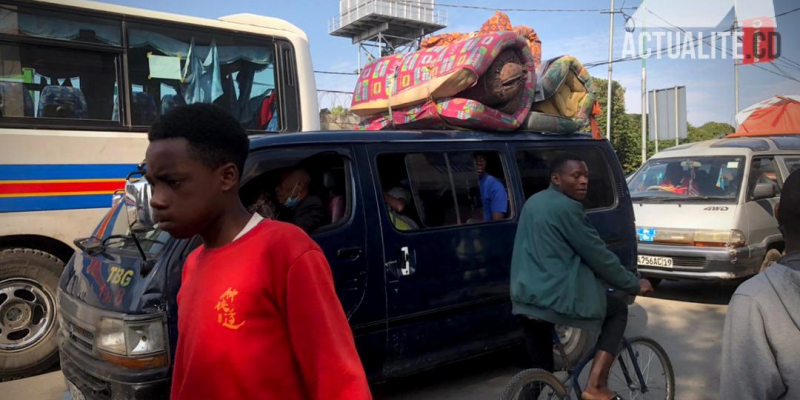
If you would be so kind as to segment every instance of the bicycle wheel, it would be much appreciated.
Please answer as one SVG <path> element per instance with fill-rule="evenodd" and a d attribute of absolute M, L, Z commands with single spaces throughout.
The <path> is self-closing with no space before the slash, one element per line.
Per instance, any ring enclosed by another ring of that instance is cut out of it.
<path fill-rule="evenodd" d="M 652 339 L 644 337 L 636 337 L 629 340 L 635 360 L 640 370 L 648 391 L 644 392 L 640 381 L 637 376 L 631 355 L 624 347 L 612 365 L 609 375 L 608 383 L 609 389 L 629 400 L 674 400 L 675 392 L 674 371 L 668 356 L 662 346 Z"/>
<path fill-rule="evenodd" d="M 546 371 L 539 369 L 528 369 L 522 371 L 513 377 L 504 390 L 501 396 L 501 400 L 560 400 L 567 399 L 567 391 L 559 380 L 552 374 Z"/>

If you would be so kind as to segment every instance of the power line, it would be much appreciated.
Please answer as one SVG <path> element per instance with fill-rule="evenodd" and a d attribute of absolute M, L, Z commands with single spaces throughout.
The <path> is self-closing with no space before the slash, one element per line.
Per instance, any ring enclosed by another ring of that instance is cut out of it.
<path fill-rule="evenodd" d="M 347 72 L 327 71 L 316 70 L 313 72 L 318 74 L 333 75 L 339 75 L 354 76 L 358 76 L 359 74 L 355 72 Z"/>
<path fill-rule="evenodd" d="M 568 12 L 590 12 L 601 13 L 614 11 L 607 9 L 553 9 L 531 8 L 503 8 L 480 6 L 465 5 L 459 4 L 435 3 L 435 7 L 463 9 L 489 11 L 512 12 L 540 12 L 545 13 Z M 397 0 L 394 2 L 401 4 L 419 6 L 419 3 L 415 3 L 405 0 Z M 427 10 L 433 10 L 433 8 L 417 7 Z M 635 10 L 635 7 L 629 7 L 628 10 Z"/>
<path fill-rule="evenodd" d="M 784 12 L 775 16 L 775 18 L 781 17 L 795 12 L 800 11 L 800 7 L 786 12 Z"/>

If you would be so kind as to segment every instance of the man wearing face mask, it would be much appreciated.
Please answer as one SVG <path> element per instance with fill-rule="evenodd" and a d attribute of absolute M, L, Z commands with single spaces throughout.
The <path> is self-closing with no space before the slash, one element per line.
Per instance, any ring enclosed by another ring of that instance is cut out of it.
<path fill-rule="evenodd" d="M 325 225 L 327 217 L 323 203 L 320 197 L 309 193 L 309 188 L 311 180 L 308 172 L 302 169 L 297 169 L 283 173 L 276 189 L 276 197 L 278 201 L 282 206 L 278 214 L 278 220 L 291 223 L 301 228 L 309 235 L 321 226 Z"/>

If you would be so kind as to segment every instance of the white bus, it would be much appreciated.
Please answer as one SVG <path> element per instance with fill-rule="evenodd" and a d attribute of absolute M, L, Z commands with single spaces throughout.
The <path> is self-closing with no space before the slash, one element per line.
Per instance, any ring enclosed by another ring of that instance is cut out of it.
<path fill-rule="evenodd" d="M 49 367 L 57 359 L 55 293 L 62 267 L 73 254 L 73 239 L 89 236 L 110 207 L 114 191 L 123 187 L 125 177 L 144 159 L 148 126 L 160 115 L 179 104 L 213 103 L 230 111 L 252 133 L 319 130 L 317 95 L 307 36 L 302 30 L 283 20 L 246 13 L 211 20 L 75 0 L 0 1 L 0 378 L 29 375 Z"/>

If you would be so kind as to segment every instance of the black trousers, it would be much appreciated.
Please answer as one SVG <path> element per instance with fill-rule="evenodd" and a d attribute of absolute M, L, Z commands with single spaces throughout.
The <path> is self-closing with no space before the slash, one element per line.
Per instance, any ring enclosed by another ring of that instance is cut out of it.
<path fill-rule="evenodd" d="M 526 339 L 528 354 L 533 368 L 539 368 L 553 373 L 554 368 L 553 337 L 553 324 L 542 320 L 534 320 L 520 315 L 519 322 L 522 327 Z M 606 314 L 597 343 L 596 349 L 615 355 L 619 347 L 627 325 L 628 307 L 624 300 L 607 293 L 607 301 Z"/>

